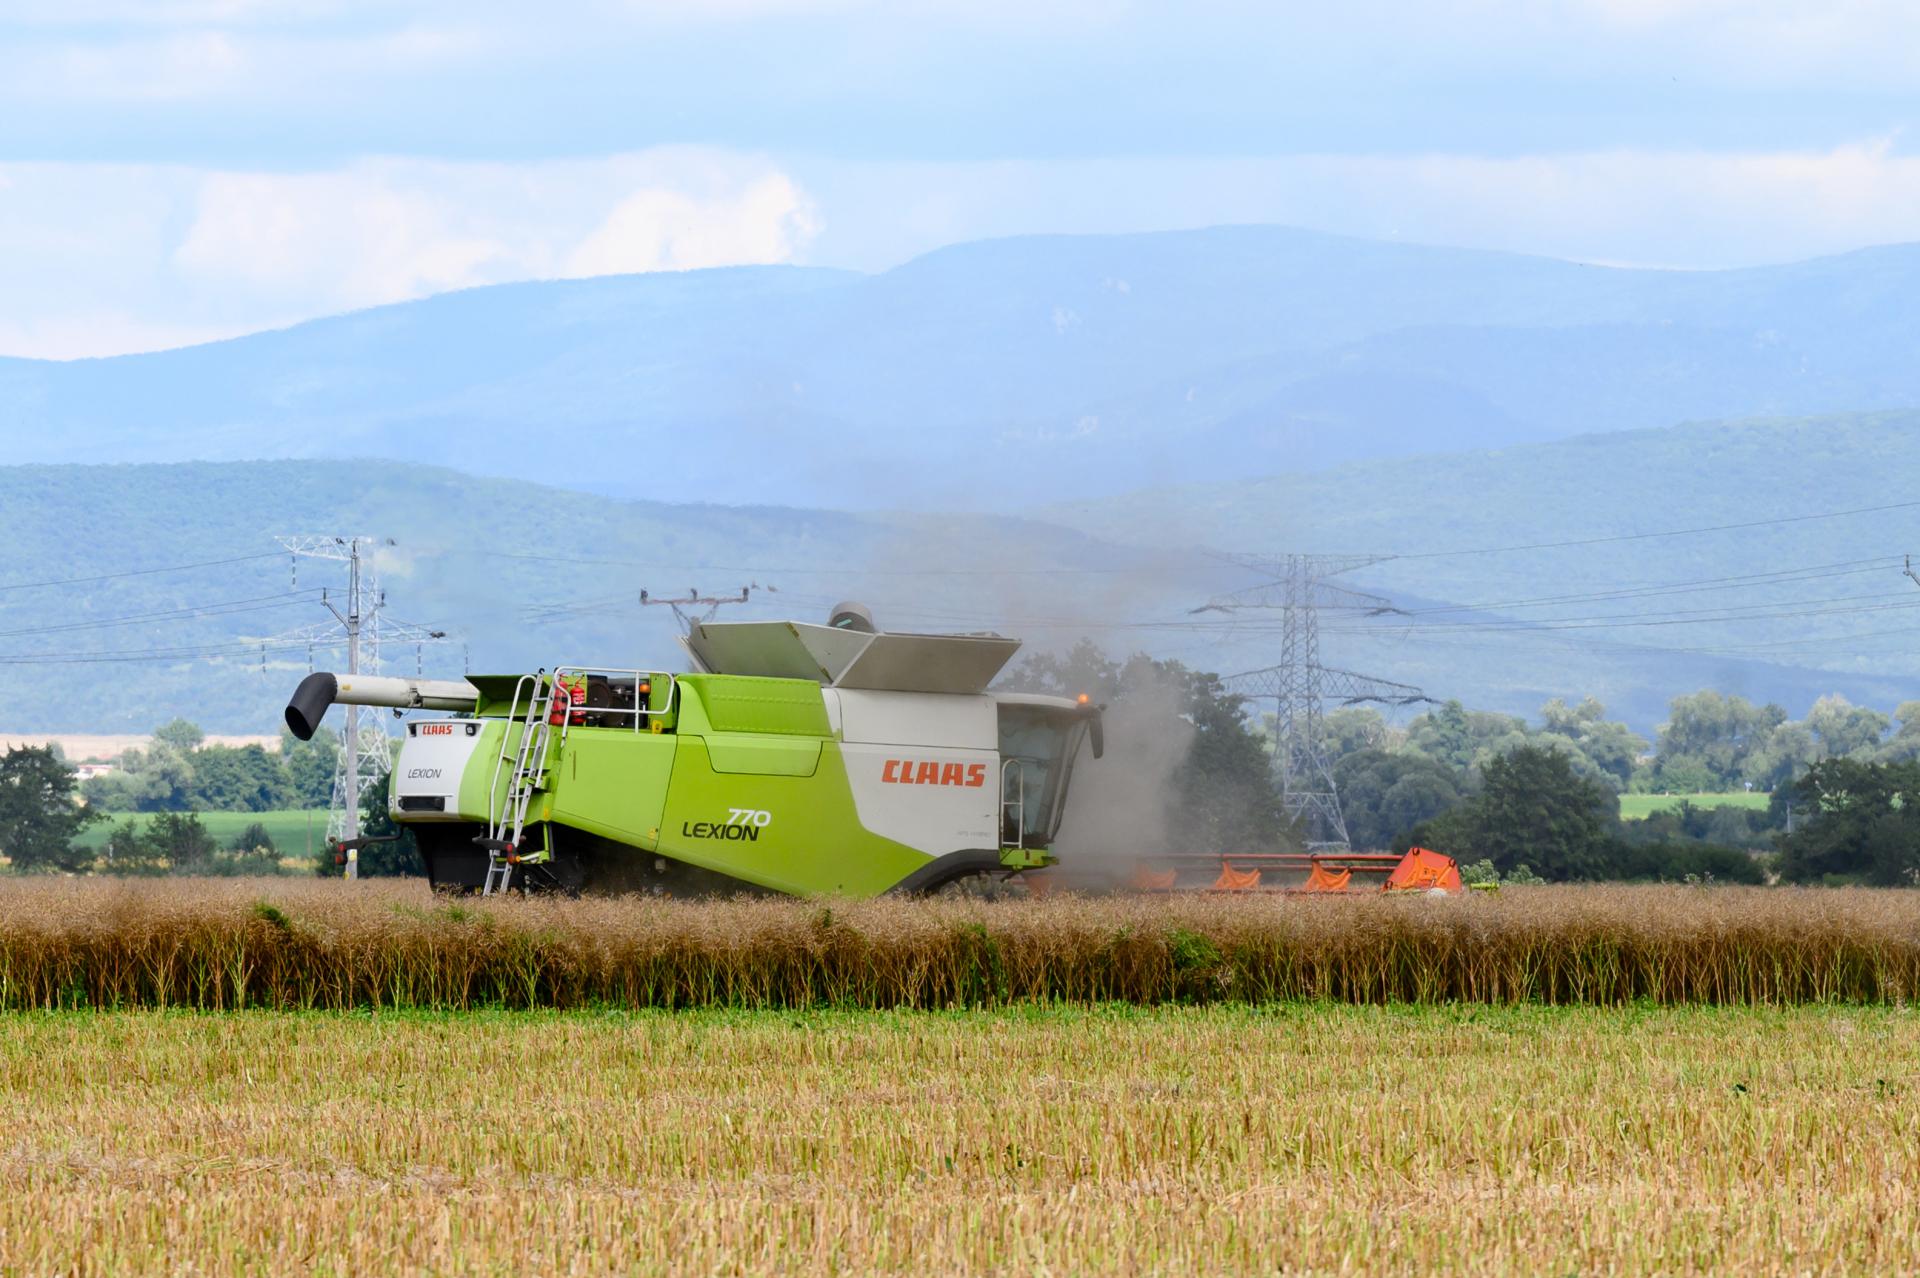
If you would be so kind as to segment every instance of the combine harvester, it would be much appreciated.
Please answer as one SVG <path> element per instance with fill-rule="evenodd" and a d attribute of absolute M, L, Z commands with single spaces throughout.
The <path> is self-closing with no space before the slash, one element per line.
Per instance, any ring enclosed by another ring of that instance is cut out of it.
<path fill-rule="evenodd" d="M 455 712 L 409 722 L 391 780 L 391 816 L 412 829 L 435 888 L 699 894 L 757 889 L 799 895 L 925 892 L 977 874 L 1008 874 L 1050 866 L 1074 762 L 1084 740 L 1102 754 L 1100 708 L 1080 699 L 986 691 L 1020 645 L 1001 636 L 880 633 L 859 605 L 841 605 L 829 625 L 777 622 L 697 623 L 686 640 L 696 674 L 567 666 L 532 673 L 443 681 L 313 674 L 300 684 L 285 713 L 294 734 L 309 740 L 330 704 Z"/>

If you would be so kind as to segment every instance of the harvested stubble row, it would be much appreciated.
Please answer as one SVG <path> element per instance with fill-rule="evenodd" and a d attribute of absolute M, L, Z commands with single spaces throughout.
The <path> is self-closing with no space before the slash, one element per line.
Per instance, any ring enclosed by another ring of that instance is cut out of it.
<path fill-rule="evenodd" d="M 946 1007 L 1022 1002 L 1325 1001 L 1364 1003 L 1458 1001 L 1547 1004 L 1909 1002 L 1920 989 L 1920 891 L 1567 887 L 1509 890 L 1492 897 L 1176 898 L 826 902 L 755 900 L 673 902 L 651 899 L 444 901 L 414 883 L 14 881 L 0 886 L 0 1007 L 123 1006 L 351 1008 L 803 1006 Z"/>

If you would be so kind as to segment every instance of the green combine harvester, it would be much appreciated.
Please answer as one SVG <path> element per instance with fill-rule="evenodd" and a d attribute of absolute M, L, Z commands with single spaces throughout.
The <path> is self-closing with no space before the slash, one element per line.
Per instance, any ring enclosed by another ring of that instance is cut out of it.
<path fill-rule="evenodd" d="M 1079 699 L 986 691 L 1020 645 L 998 635 L 880 633 L 858 605 L 842 605 L 829 625 L 784 622 L 696 623 L 686 640 L 695 673 L 575 667 L 449 681 L 314 674 L 301 683 L 285 712 L 291 730 L 308 740 L 332 703 L 454 712 L 447 717 L 411 719 L 393 770 L 390 814 L 412 830 L 435 888 L 694 895 L 745 890 L 861 896 L 931 891 L 971 875 L 1012 873 L 1050 865 L 1075 758 L 1088 738 L 1095 759 L 1102 750 L 1099 708 Z"/>

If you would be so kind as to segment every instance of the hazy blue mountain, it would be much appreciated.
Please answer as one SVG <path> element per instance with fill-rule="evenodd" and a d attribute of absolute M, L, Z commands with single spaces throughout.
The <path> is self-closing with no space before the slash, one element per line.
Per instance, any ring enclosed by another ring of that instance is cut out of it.
<path fill-rule="evenodd" d="M 876 276 L 781 266 L 479 288 L 180 351 L 68 363 L 0 360 L 0 427 L 13 460 L 59 462 L 375 456 L 629 496 L 798 506 L 1007 509 L 1152 485 L 1521 443 L 1700 419 L 1920 406 L 1920 247 L 1898 246 L 1776 268 L 1714 272 L 1628 270 L 1477 251 L 1356 240 L 1278 228 L 1244 227 L 1142 235 L 1030 237 L 952 246 Z"/>
<path fill-rule="evenodd" d="M 1259 553 L 1354 553 L 1393 556 L 1342 579 L 1411 603 L 1413 617 L 1331 621 L 1328 644 L 1340 661 L 1438 687 L 1470 687 L 1486 702 L 1524 702 L 1542 690 L 1543 668 L 1556 686 L 1583 684 L 1624 705 L 1641 707 L 1654 684 L 1710 685 L 1790 705 L 1823 680 L 1837 690 L 1867 689 L 1885 707 L 1920 696 L 1920 587 L 1903 574 L 1902 556 L 1920 546 L 1920 412 L 1713 423 L 1596 435 L 1506 449 L 1363 463 L 1321 472 L 1167 489 L 1052 508 L 1045 516 L 1116 541 L 1201 544 Z M 1635 536 L 1689 529 L 1720 529 L 1686 536 Z M 1811 683 L 1788 666 L 1821 670 Z"/>
<path fill-rule="evenodd" d="M 1391 551 L 1410 556 L 1353 573 L 1352 584 L 1386 593 L 1410 616 L 1329 616 L 1322 640 L 1327 660 L 1487 708 L 1532 714 L 1547 698 L 1595 695 L 1646 732 L 1674 694 L 1712 685 L 1784 704 L 1797 716 L 1826 691 L 1889 709 L 1920 694 L 1920 661 L 1911 642 L 1920 589 L 1899 574 L 1898 552 L 1920 540 L 1920 507 L 1692 537 L 1509 553 L 1421 556 L 1920 501 L 1920 413 L 1636 432 L 1203 488 L 1163 489 L 1048 511 L 1051 522 L 975 514 L 867 514 L 627 500 L 405 463 L 312 462 L 0 467 L 0 730 L 143 731 L 180 714 L 218 731 L 270 731 L 310 656 L 297 631 L 327 620 L 316 591 L 343 585 L 338 569 L 276 552 L 275 533 L 360 531 L 393 538 L 377 559 L 391 617 L 450 630 L 451 644 L 389 647 L 390 668 L 434 674 L 531 668 L 565 662 L 680 668 L 668 610 L 638 605 L 638 593 L 755 591 L 735 618 L 822 617 L 840 599 L 864 600 L 891 629 L 1000 631 L 1054 649 L 1087 637 L 1118 654 L 1141 649 L 1225 674 L 1279 660 L 1275 613 L 1193 613 L 1209 598 L 1262 580 L 1212 551 Z M 1783 578 L 1608 598 L 1606 594 L 1763 574 Z M 1674 620 L 1614 631 L 1582 624 L 1592 618 L 1654 620 Z M 310 660 L 334 669 L 341 655 L 322 643 Z"/>

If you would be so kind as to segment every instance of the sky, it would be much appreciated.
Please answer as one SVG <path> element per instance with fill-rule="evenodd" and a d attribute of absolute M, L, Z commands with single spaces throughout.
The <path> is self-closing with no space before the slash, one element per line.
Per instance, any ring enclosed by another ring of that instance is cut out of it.
<path fill-rule="evenodd" d="M 1251 222 L 1676 269 L 1738 268 L 1920 237 L 1920 7 L 1907 0 L 1345 0 L 1340 4 L 1057 0 L 606 0 L 538 5 L 462 0 L 0 0 L 0 355 L 67 359 L 162 349 L 453 289 L 516 280 L 778 261 L 878 271 L 949 242 L 1022 233 L 1139 231 Z"/>

